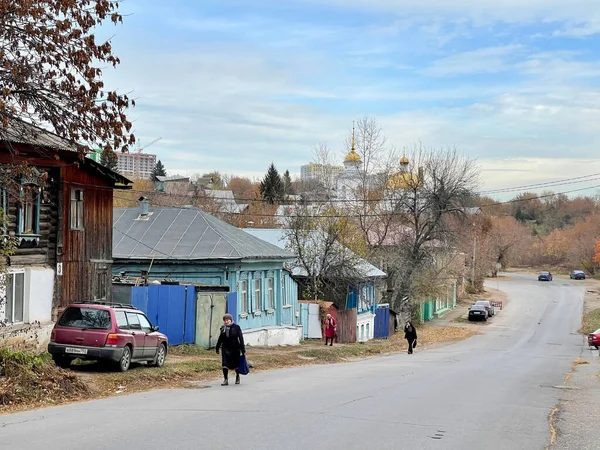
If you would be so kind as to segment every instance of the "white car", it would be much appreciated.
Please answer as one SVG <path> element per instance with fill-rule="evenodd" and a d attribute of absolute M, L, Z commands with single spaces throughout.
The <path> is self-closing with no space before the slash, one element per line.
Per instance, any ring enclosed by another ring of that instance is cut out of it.
<path fill-rule="evenodd" d="M 473 304 L 484 306 L 490 317 L 495 316 L 495 309 L 493 305 L 492 305 L 490 301 L 482 300 L 478 301 L 477 301 Z"/>

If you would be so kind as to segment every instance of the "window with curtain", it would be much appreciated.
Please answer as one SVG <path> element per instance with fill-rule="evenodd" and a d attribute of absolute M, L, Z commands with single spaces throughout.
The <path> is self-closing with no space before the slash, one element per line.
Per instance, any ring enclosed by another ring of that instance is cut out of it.
<path fill-rule="evenodd" d="M 24 184 L 21 188 L 18 212 L 19 234 L 23 235 L 34 234 L 39 234 L 39 223 L 40 197 L 40 189 L 38 186 L 31 184 Z"/>
<path fill-rule="evenodd" d="M 261 279 L 255 279 L 254 282 L 254 311 L 261 311 L 262 309 L 262 298 L 261 283 Z"/>

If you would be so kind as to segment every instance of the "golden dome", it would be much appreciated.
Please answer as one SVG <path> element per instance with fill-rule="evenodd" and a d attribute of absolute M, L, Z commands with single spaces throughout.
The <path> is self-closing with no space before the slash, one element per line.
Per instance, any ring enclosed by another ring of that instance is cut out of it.
<path fill-rule="evenodd" d="M 404 155 L 400 160 L 400 165 L 402 166 L 406 166 L 410 163 L 409 162 L 408 158 Z"/>
<path fill-rule="evenodd" d="M 414 188 L 418 186 L 420 182 L 418 176 L 412 173 L 408 172 L 400 172 L 395 174 L 390 177 L 386 184 L 387 189 L 393 189 L 391 190 L 401 189 L 405 189 Z"/>
<path fill-rule="evenodd" d="M 357 152 L 352 148 L 351 152 L 347 155 L 344 161 L 347 162 L 361 162 L 361 159 Z"/>

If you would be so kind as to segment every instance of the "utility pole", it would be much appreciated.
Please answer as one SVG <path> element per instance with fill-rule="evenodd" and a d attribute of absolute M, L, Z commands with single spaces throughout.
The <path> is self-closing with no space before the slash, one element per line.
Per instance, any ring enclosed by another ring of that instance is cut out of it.
<path fill-rule="evenodd" d="M 474 244 L 473 248 L 472 267 L 472 288 L 476 287 L 475 286 L 475 269 L 476 255 L 477 237 L 475 232 L 474 235 Z"/>

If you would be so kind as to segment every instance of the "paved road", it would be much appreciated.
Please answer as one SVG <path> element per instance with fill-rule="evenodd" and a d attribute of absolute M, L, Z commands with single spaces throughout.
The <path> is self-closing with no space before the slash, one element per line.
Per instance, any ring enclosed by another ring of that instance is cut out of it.
<path fill-rule="evenodd" d="M 508 307 L 486 327 L 486 333 L 454 345 L 409 355 L 399 354 L 346 364 L 301 368 L 254 375 L 243 379 L 243 385 L 223 388 L 215 384 L 209 389 L 154 392 L 60 407 L 0 417 L 0 448 L 21 449 L 43 448 L 80 449 L 232 449 L 388 449 L 522 449 L 527 450 L 544 449 L 549 439 L 548 416 L 562 391 L 551 386 L 560 385 L 573 360 L 580 354 L 583 341 L 576 333 L 580 323 L 583 289 L 567 281 L 538 283 L 533 276 L 512 275 L 512 280 L 500 283 L 511 299 Z"/>

